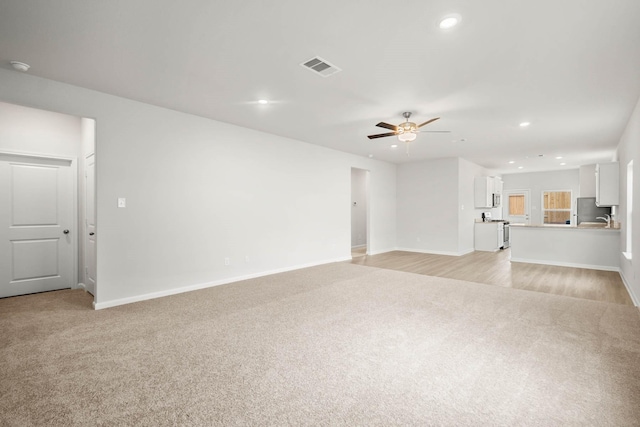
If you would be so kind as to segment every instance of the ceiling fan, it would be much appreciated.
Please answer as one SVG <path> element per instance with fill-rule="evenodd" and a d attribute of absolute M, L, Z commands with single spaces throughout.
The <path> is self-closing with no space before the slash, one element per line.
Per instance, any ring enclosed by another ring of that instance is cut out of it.
<path fill-rule="evenodd" d="M 404 112 L 403 115 L 406 121 L 396 126 L 383 122 L 378 123 L 376 126 L 388 129 L 394 131 L 386 133 L 371 135 L 368 136 L 369 139 L 373 139 L 391 136 L 398 136 L 398 139 L 403 142 L 410 142 L 416 139 L 417 133 L 421 132 L 440 133 L 448 133 L 451 131 L 423 131 L 417 130 L 422 127 L 431 123 L 439 119 L 439 117 L 428 120 L 420 125 L 416 125 L 416 123 L 409 121 L 412 113 L 410 112 Z"/>

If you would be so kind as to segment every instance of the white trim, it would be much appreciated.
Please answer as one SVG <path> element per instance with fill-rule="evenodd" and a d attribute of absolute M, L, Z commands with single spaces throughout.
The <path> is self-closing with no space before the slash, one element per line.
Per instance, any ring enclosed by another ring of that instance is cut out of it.
<path fill-rule="evenodd" d="M 183 293 L 193 291 L 236 282 L 290 271 L 331 263 L 347 261 L 351 261 L 351 256 L 347 256 L 334 259 L 277 269 L 219 280 L 211 282 L 202 283 L 145 294 L 97 303 L 94 300 L 93 307 L 97 310 L 138 302 Z"/>
<path fill-rule="evenodd" d="M 366 248 L 367 245 L 366 244 L 362 244 L 362 245 L 351 246 L 351 249 L 355 249 Z"/>
<path fill-rule="evenodd" d="M 87 289 L 85 284 L 83 283 L 78 283 L 75 288 L 77 289 L 81 289 L 85 291 L 86 293 L 87 291 Z"/>
<path fill-rule="evenodd" d="M 628 261 L 632 261 L 632 253 L 630 252 L 622 252 L 623 257 Z"/>
<path fill-rule="evenodd" d="M 636 307 L 640 307 L 640 300 L 634 293 L 631 287 L 625 277 L 622 270 L 620 272 L 620 276 L 630 297 L 632 301 Z"/>
<path fill-rule="evenodd" d="M 390 252 L 398 250 L 397 248 L 388 248 L 384 249 L 375 251 L 368 251 L 368 255 L 376 255 Z"/>
<path fill-rule="evenodd" d="M 472 249 L 468 249 L 461 252 L 441 251 L 429 250 L 409 248 L 397 248 L 394 250 L 401 251 L 419 253 L 439 255 L 456 256 L 460 256 L 468 254 L 475 251 Z"/>
<path fill-rule="evenodd" d="M 541 208 L 540 213 L 541 211 L 541 224 L 552 224 L 550 223 L 544 223 L 545 212 L 569 212 L 570 225 L 575 225 L 574 215 L 573 217 L 574 209 L 573 194 L 572 190 L 541 190 L 541 205 L 540 203 Z M 544 193 L 551 193 L 554 192 L 570 192 L 570 209 L 544 209 Z"/>
<path fill-rule="evenodd" d="M 609 271 L 620 272 L 620 268 L 613 266 L 606 266 L 586 264 L 575 263 L 561 262 L 541 260 L 535 260 L 519 258 L 514 258 L 512 257 L 510 261 L 515 262 L 535 264 L 547 265 L 567 267 L 578 268 L 591 269 L 596 270 Z"/>
<path fill-rule="evenodd" d="M 0 150 L 0 155 L 4 156 L 24 158 L 23 162 L 24 161 L 28 161 L 28 159 L 35 159 L 58 160 L 71 162 L 73 161 L 77 161 L 77 157 L 72 157 L 55 155 L 30 152 L 22 152 L 7 150 Z"/>

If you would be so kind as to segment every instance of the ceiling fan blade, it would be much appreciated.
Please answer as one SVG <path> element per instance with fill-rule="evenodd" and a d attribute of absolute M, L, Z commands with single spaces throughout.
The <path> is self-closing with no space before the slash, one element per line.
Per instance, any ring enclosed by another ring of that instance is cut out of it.
<path fill-rule="evenodd" d="M 384 122 L 381 122 L 375 125 L 378 127 L 380 127 L 396 131 L 398 127 L 394 125 L 389 124 Z"/>
<path fill-rule="evenodd" d="M 434 118 L 427 121 L 419 125 L 418 128 L 422 128 L 421 127 L 431 123 L 439 119 L 439 117 L 435 118 Z"/>
<path fill-rule="evenodd" d="M 368 138 L 370 139 L 374 139 L 384 137 L 392 136 L 396 135 L 396 132 L 390 132 L 388 133 L 379 134 L 373 135 L 369 135 Z"/>

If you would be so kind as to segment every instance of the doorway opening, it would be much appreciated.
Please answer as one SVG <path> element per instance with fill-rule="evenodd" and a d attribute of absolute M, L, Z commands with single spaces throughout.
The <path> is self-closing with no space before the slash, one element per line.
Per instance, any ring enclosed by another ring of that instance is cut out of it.
<path fill-rule="evenodd" d="M 96 296 L 95 205 L 95 157 L 96 121 L 91 119 L 0 102 L 0 172 L 3 176 L 0 194 L 2 205 L 0 212 L 0 265 L 4 267 L 0 276 L 0 298 L 53 290 L 82 288 Z"/>
<path fill-rule="evenodd" d="M 351 171 L 351 252 L 352 258 L 366 256 L 369 252 L 369 176 L 370 172 L 364 169 L 352 168 Z"/>

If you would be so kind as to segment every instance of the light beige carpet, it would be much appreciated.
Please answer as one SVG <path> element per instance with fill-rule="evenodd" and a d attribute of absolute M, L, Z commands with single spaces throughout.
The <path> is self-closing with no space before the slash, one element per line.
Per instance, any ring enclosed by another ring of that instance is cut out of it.
<path fill-rule="evenodd" d="M 64 291 L 0 300 L 0 426 L 126 425 L 147 426 L 176 425 L 500 425 L 605 425 L 628 426 L 640 424 L 640 315 L 631 307 L 340 263 L 316 267 L 100 311 L 91 311 L 90 296 L 81 291 Z"/>

